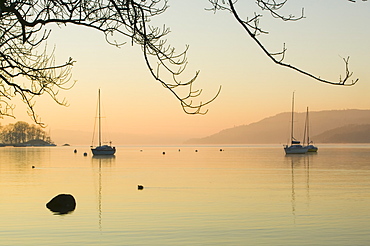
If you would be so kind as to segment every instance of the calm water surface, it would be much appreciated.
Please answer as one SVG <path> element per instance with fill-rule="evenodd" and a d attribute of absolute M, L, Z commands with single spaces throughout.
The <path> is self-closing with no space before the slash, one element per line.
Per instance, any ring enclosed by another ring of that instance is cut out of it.
<path fill-rule="evenodd" d="M 243 146 L 239 147 L 216 147 L 118 147 L 116 158 L 93 158 L 87 147 L 77 147 L 78 152 L 73 154 L 74 147 L 34 148 L 0 148 L 0 202 L 1 206 L 0 245 L 370 245 L 370 146 L 335 147 L 331 146 L 321 147 L 317 154 L 285 156 L 282 147 Z M 70 193 L 76 198 L 77 204 L 75 211 L 65 215 L 55 215 L 44 206 L 50 199 L 61 193 Z M 145 187 L 142 191 L 136 188 L 140 183 Z M 82 152 L 89 152 L 85 158 Z"/>

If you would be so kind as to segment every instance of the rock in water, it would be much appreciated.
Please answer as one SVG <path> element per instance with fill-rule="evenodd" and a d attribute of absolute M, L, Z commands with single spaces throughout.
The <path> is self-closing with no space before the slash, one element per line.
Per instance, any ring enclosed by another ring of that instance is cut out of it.
<path fill-rule="evenodd" d="M 59 194 L 48 202 L 46 205 L 47 208 L 53 212 L 59 214 L 66 214 L 70 212 L 75 210 L 76 204 L 76 202 L 73 196 L 69 194 Z"/>

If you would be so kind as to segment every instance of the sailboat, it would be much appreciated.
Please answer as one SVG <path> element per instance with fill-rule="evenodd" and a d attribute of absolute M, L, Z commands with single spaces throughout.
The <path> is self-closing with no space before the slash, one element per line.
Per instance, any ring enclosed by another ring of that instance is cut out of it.
<path fill-rule="evenodd" d="M 305 146 L 303 147 L 307 148 L 307 151 L 310 152 L 316 152 L 318 151 L 318 147 L 314 146 L 312 141 L 310 141 L 309 134 L 309 111 L 307 106 L 306 117 L 305 125 L 304 138 L 304 142 Z"/>
<path fill-rule="evenodd" d="M 291 141 L 290 145 L 284 145 L 284 150 L 286 154 L 303 154 L 307 152 L 308 150 L 308 149 L 302 146 L 299 141 L 294 138 L 294 93 L 293 91 L 292 103 L 292 107 L 291 124 Z"/>
<path fill-rule="evenodd" d="M 101 123 L 101 109 L 100 94 L 100 90 L 99 88 L 98 95 L 98 131 L 99 145 L 96 147 L 94 149 L 92 145 L 91 148 L 92 153 L 94 156 L 99 155 L 106 155 L 104 156 L 110 155 L 114 155 L 116 151 L 115 147 L 112 147 L 110 141 L 110 145 L 102 145 Z"/>

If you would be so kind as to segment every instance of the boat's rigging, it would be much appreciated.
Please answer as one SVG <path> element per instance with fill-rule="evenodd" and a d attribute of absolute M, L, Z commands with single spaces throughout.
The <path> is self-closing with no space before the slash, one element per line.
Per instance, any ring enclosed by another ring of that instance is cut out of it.
<path fill-rule="evenodd" d="M 105 156 L 110 155 L 114 155 L 116 151 L 115 147 L 112 147 L 111 145 L 111 141 L 109 145 L 102 145 L 102 129 L 101 118 L 102 120 L 101 113 L 101 105 L 100 88 L 98 91 L 98 108 L 98 140 L 99 144 L 97 147 L 93 148 L 93 144 L 92 143 L 91 150 L 94 156 L 95 155 L 103 155 Z M 96 126 L 96 119 L 94 125 Z M 94 128 L 94 134 L 95 132 L 95 126 Z M 94 140 L 94 135 L 93 137 L 93 142 Z"/>
<path fill-rule="evenodd" d="M 293 91 L 292 103 L 291 122 L 290 145 L 286 145 L 284 146 L 284 150 L 286 154 L 302 154 L 307 152 L 307 148 L 304 148 L 300 143 L 300 141 L 299 141 L 294 138 L 294 95 L 295 93 Z"/>
<path fill-rule="evenodd" d="M 94 144 L 96 137 L 96 130 L 98 127 L 98 146 L 109 143 L 110 145 L 113 141 L 108 141 L 105 139 L 110 139 L 109 135 L 109 131 L 104 131 L 104 137 L 103 139 L 101 134 L 103 131 L 102 127 L 105 129 L 109 129 L 108 124 L 106 120 L 104 121 L 104 125 L 103 127 L 102 120 L 107 118 L 103 116 L 106 114 L 103 106 L 105 106 L 101 104 L 101 95 L 100 90 L 99 88 L 98 95 L 98 99 L 96 103 L 95 117 L 94 124 L 93 133 L 91 143 L 91 147 L 95 145 Z M 98 126 L 97 128 L 97 124 L 98 122 Z"/>

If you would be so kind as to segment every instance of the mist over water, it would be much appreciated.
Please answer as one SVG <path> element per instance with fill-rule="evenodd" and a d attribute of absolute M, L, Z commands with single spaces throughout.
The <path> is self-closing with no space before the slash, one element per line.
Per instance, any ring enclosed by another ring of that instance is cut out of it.
<path fill-rule="evenodd" d="M 115 158 L 93 158 L 88 147 L 77 147 L 77 154 L 73 153 L 74 147 L 34 148 L 0 148 L 0 188 L 1 206 L 0 245 L 366 245 L 370 239 L 368 232 L 370 225 L 368 210 L 370 202 L 370 146 L 321 146 L 317 154 L 286 156 L 282 147 L 262 146 L 194 146 L 182 147 L 118 147 Z M 74 195 L 77 204 L 75 210 L 67 214 L 57 215 L 46 208 L 46 203 L 55 196 L 62 193 Z M 143 185 L 143 189 L 138 191 L 138 185 Z M 89 152 L 85 158 L 83 152 Z"/>

